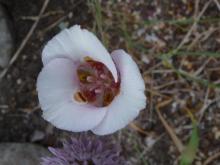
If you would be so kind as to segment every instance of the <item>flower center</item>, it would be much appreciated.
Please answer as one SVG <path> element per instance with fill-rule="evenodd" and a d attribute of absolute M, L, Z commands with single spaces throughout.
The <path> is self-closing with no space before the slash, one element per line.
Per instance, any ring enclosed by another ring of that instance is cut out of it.
<path fill-rule="evenodd" d="M 120 82 L 115 82 L 113 77 L 111 73 L 108 69 L 103 63 L 96 61 L 93 60 L 87 57 L 86 59 L 85 57 L 85 62 L 79 65 L 77 69 L 77 73 L 79 81 L 80 91 L 76 93 L 74 97 L 78 101 L 87 102 L 97 107 L 103 107 L 109 105 L 117 94 L 118 94 L 120 85 Z"/>

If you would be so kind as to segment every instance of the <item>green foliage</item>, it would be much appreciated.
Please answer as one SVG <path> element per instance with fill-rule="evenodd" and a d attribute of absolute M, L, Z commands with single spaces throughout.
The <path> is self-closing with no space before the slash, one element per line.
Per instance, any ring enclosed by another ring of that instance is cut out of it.
<path fill-rule="evenodd" d="M 193 122 L 193 128 L 191 136 L 188 144 L 183 152 L 181 156 L 180 165 L 191 165 L 196 156 L 196 153 L 198 149 L 199 143 L 199 137 L 198 130 L 196 122 Z"/>
<path fill-rule="evenodd" d="M 220 84 L 218 83 L 214 83 L 210 81 L 205 79 L 199 78 L 191 74 L 179 69 L 175 68 L 169 61 L 170 54 L 170 53 L 163 56 L 160 56 L 163 58 L 161 58 L 164 65 L 165 66 L 173 70 L 177 75 L 186 79 L 192 81 L 196 82 L 204 86 L 206 86 L 212 88 L 220 88 Z"/>
<path fill-rule="evenodd" d="M 99 0 L 88 0 L 88 5 L 91 10 L 92 10 L 95 21 L 94 23 L 96 24 L 94 25 L 96 30 L 95 29 L 96 33 L 98 33 L 100 35 L 101 39 L 106 47 L 108 45 L 107 42 L 106 38 L 104 37 L 103 26 L 102 10 L 102 7 Z"/>
<path fill-rule="evenodd" d="M 145 19 L 144 24 L 150 26 L 148 25 L 153 25 L 161 23 L 166 23 L 172 25 L 186 25 L 194 23 L 195 20 L 192 18 L 186 18 L 184 19 L 167 20 L 146 20 Z M 203 23 L 218 22 L 220 21 L 220 18 L 216 17 L 217 18 L 213 17 L 215 18 L 211 17 L 206 17 L 206 18 L 199 20 L 198 23 Z"/>

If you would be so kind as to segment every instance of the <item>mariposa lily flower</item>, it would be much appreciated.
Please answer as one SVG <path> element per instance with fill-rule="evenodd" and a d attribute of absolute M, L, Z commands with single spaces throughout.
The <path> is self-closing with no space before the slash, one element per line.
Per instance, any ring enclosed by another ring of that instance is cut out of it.
<path fill-rule="evenodd" d="M 77 132 L 86 131 L 90 130 L 94 133 L 100 135 L 110 134 L 124 127 L 130 122 L 136 118 L 139 113 L 146 105 L 146 98 L 144 93 L 145 87 L 142 77 L 136 64 L 132 59 L 129 54 L 122 50 L 115 50 L 110 55 L 102 44 L 93 33 L 81 28 L 77 25 L 67 29 L 63 30 L 48 42 L 43 50 L 42 54 L 43 68 L 39 75 L 37 82 L 37 88 L 39 100 L 43 113 L 44 119 L 48 121 L 58 128 L 70 131 Z"/>

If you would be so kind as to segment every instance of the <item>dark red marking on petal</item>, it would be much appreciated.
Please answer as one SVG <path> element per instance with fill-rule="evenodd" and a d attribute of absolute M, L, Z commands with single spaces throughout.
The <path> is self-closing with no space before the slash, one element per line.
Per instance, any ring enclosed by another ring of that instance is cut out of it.
<path fill-rule="evenodd" d="M 90 58 L 86 58 L 90 60 L 85 60 L 85 62 L 79 65 L 77 69 L 77 73 L 79 81 L 80 88 L 80 92 L 87 102 L 95 106 L 100 107 L 108 106 L 113 100 L 115 96 L 119 93 L 120 83 L 120 81 L 116 82 L 114 80 L 113 76 L 109 70 L 103 63 L 96 61 L 95 61 Z"/>

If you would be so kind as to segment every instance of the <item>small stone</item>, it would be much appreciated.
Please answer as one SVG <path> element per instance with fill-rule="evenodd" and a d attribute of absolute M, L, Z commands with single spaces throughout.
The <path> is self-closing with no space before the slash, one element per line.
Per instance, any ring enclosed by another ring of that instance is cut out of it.
<path fill-rule="evenodd" d="M 51 155 L 47 149 L 40 146 L 26 143 L 4 143 L 0 144 L 0 165 L 39 165 L 41 160 L 41 157 L 50 156 L 52 156 Z"/>
<path fill-rule="evenodd" d="M 43 139 L 45 136 L 44 132 L 37 130 L 35 130 L 31 138 L 31 142 L 35 142 Z"/>
<path fill-rule="evenodd" d="M 149 64 L 150 63 L 150 59 L 148 58 L 146 54 L 141 54 L 141 62 L 142 60 L 145 64 Z"/>
<path fill-rule="evenodd" d="M 202 165 L 202 162 L 201 161 L 197 161 L 196 160 L 195 165 Z"/>
<path fill-rule="evenodd" d="M 151 34 L 146 34 L 145 37 L 145 41 L 150 42 L 148 43 L 156 42 L 160 39 L 153 33 Z"/>
<path fill-rule="evenodd" d="M 216 140 L 220 139 L 220 130 L 216 127 L 214 127 L 213 126 L 212 131 L 214 134 L 214 136 Z"/>
<path fill-rule="evenodd" d="M 22 82 L 22 81 L 20 78 L 16 80 L 16 82 L 19 86 Z"/>
<path fill-rule="evenodd" d="M 149 147 L 151 147 L 155 144 L 156 140 L 154 137 L 150 136 L 146 138 L 145 141 L 146 145 Z"/>
<path fill-rule="evenodd" d="M 138 29 L 137 32 L 137 36 L 140 37 L 145 33 L 145 28 L 140 28 L 142 29 Z"/>
<path fill-rule="evenodd" d="M 4 68 L 5 67 L 8 65 L 10 58 L 11 55 L 13 50 L 14 42 L 11 30 L 9 18 L 6 11 L 4 7 L 0 4 L 0 36 L 0 67 Z"/>

